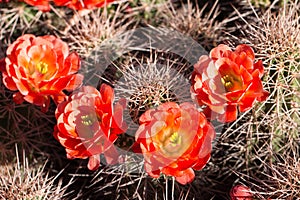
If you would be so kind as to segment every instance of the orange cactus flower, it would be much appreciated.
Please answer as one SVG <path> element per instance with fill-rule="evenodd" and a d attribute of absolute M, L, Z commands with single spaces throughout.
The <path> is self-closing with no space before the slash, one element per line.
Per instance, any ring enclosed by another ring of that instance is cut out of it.
<path fill-rule="evenodd" d="M 136 134 L 136 141 L 140 145 L 144 158 L 145 162 L 144 166 L 147 173 L 154 178 L 158 178 L 161 173 L 175 177 L 176 181 L 182 184 L 186 184 L 192 181 L 195 176 L 193 169 L 198 170 L 202 169 L 208 161 L 210 157 L 212 142 L 215 136 L 215 132 L 214 129 L 206 119 L 204 115 L 197 110 L 195 106 L 189 103 L 184 103 L 179 105 L 173 102 L 169 102 L 161 105 L 155 109 L 151 109 L 145 112 L 140 118 L 140 126 Z"/>
<path fill-rule="evenodd" d="M 125 124 L 122 117 L 125 105 L 121 103 L 117 103 L 113 108 L 114 93 L 112 88 L 106 84 L 102 84 L 99 92 L 96 88 L 89 86 L 83 86 L 80 90 L 73 93 L 67 100 L 58 105 L 56 112 L 57 124 L 54 131 L 54 137 L 65 147 L 68 159 L 79 158 L 84 159 L 89 158 L 88 168 L 91 170 L 96 170 L 100 165 L 100 154 L 103 153 L 108 164 L 112 164 L 117 162 L 118 154 L 113 144 L 117 138 L 117 135 L 124 132 L 125 128 Z"/>
<path fill-rule="evenodd" d="M 212 119 L 216 119 L 222 122 L 231 122 L 237 119 L 237 111 L 243 112 L 251 108 L 255 101 L 263 101 L 268 97 L 268 92 L 263 89 L 261 78 L 264 73 L 263 65 L 261 60 L 254 62 L 255 57 L 252 48 L 244 44 L 238 46 L 234 52 L 227 45 L 220 45 L 216 48 L 212 49 L 209 56 L 201 56 L 198 62 L 194 66 L 194 71 L 192 77 L 192 84 L 191 89 L 192 97 L 197 101 L 199 105 L 206 105 L 207 107 L 204 111 L 208 118 Z"/>
<path fill-rule="evenodd" d="M 5 67 L 1 67 L 3 77 L 3 81 L 6 87 L 11 90 L 18 90 L 18 92 L 14 94 L 14 101 L 17 103 L 21 103 L 25 100 L 31 103 L 42 107 L 42 111 L 47 111 L 51 98 L 57 103 L 62 102 L 66 96 L 62 90 L 74 90 L 82 84 L 83 76 L 77 73 L 80 67 L 80 59 L 76 53 L 69 54 L 69 50 L 67 44 L 55 37 L 49 35 L 40 37 L 36 37 L 33 35 L 23 35 L 16 40 L 7 50 L 7 56 L 5 60 Z"/>
<path fill-rule="evenodd" d="M 116 0 L 54 0 L 54 3 L 58 6 L 66 6 L 72 9 L 78 10 L 89 9 L 98 8 L 106 6 L 107 4 L 112 2 Z"/>
<path fill-rule="evenodd" d="M 38 7 L 37 8 L 40 10 L 44 12 L 46 12 L 50 11 L 50 9 L 49 0 L 25 0 L 23 1 L 32 6 Z"/>
<path fill-rule="evenodd" d="M 252 200 L 253 198 L 253 196 L 249 188 L 245 186 L 241 185 L 236 185 L 236 186 L 232 188 L 230 192 L 230 196 L 231 200 Z"/>

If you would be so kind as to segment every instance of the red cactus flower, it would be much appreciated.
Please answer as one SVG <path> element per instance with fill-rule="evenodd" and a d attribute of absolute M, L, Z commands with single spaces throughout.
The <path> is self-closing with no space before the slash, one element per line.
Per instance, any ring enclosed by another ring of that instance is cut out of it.
<path fill-rule="evenodd" d="M 44 12 L 46 12 L 50 11 L 50 9 L 49 0 L 23 0 L 23 1 L 32 6 L 34 6 L 38 8 L 40 10 Z"/>
<path fill-rule="evenodd" d="M 182 184 L 186 184 L 192 181 L 195 175 L 193 170 L 199 170 L 203 168 L 210 158 L 211 146 L 212 141 L 215 136 L 215 132 L 213 128 L 202 113 L 200 113 L 191 103 L 184 103 L 179 105 L 173 102 L 169 102 L 161 105 L 157 108 L 146 111 L 140 118 L 140 126 L 136 134 L 137 143 L 139 143 L 145 160 L 145 169 L 149 175 L 155 178 L 159 177 L 161 173 L 175 177 L 178 182 Z"/>
<path fill-rule="evenodd" d="M 222 122 L 230 122 L 236 120 L 237 116 L 237 108 L 241 113 L 251 108 L 255 101 L 263 101 L 267 98 L 268 94 L 263 88 L 261 78 L 264 73 L 263 65 L 261 60 L 254 62 L 255 57 L 252 48 L 246 45 L 239 45 L 234 52 L 227 45 L 220 45 L 211 51 L 209 56 L 201 56 L 198 62 L 194 66 L 194 71 L 192 77 L 192 82 L 191 91 L 193 98 L 197 100 L 198 104 L 207 106 L 204 111 L 207 116 L 212 119 L 217 119 Z"/>
<path fill-rule="evenodd" d="M 18 90 L 18 92 L 14 94 L 14 101 L 20 104 L 23 100 L 42 107 L 42 111 L 47 111 L 51 98 L 57 103 L 62 102 L 66 96 L 62 90 L 73 90 L 82 84 L 83 76 L 78 74 L 76 74 L 80 67 L 80 59 L 76 53 L 69 54 L 69 50 L 67 44 L 55 37 L 49 35 L 41 37 L 36 37 L 33 35 L 23 35 L 16 40 L 7 50 L 7 56 L 5 60 L 5 69 L 2 68 L 3 81 L 6 87 L 11 90 Z"/>
<path fill-rule="evenodd" d="M 233 187 L 231 190 L 230 194 L 231 200 L 252 200 L 253 198 L 253 197 L 249 188 L 245 186 L 241 185 L 236 185 L 238 186 Z"/>
<path fill-rule="evenodd" d="M 108 164 L 112 164 L 117 162 L 118 154 L 113 144 L 117 138 L 117 135 L 123 132 L 125 128 L 122 117 L 124 105 L 119 103 L 113 108 L 114 91 L 110 86 L 103 84 L 100 89 L 100 92 L 91 86 L 84 86 L 78 91 L 72 94 L 67 100 L 58 105 L 56 112 L 57 124 L 54 131 L 54 137 L 65 147 L 68 159 L 79 158 L 84 159 L 89 158 L 88 168 L 91 170 L 96 170 L 100 165 L 100 154 L 103 153 Z"/>
<path fill-rule="evenodd" d="M 98 8 L 106 6 L 107 4 L 112 2 L 116 0 L 54 0 L 54 3 L 58 6 L 66 6 L 72 9 L 78 10 L 89 9 Z"/>

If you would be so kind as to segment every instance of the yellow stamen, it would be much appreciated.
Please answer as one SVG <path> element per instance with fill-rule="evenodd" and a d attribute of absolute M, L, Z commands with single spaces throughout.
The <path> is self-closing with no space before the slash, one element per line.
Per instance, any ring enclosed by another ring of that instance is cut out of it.
<path fill-rule="evenodd" d="M 175 145 L 181 144 L 181 136 L 177 133 L 179 132 L 175 132 L 170 136 L 169 140 L 170 138 L 170 144 L 171 142 L 172 146 L 177 146 Z"/>
<path fill-rule="evenodd" d="M 48 64 L 47 64 L 44 62 L 39 62 L 37 65 L 37 69 L 43 76 L 46 72 L 47 74 L 48 68 Z"/>
<path fill-rule="evenodd" d="M 222 77 L 221 80 L 223 85 L 225 86 L 226 90 L 227 90 L 233 87 L 233 81 L 231 76 L 227 75 L 226 75 Z"/>
<path fill-rule="evenodd" d="M 87 126 L 88 126 L 92 125 L 95 121 L 95 118 L 93 116 L 89 115 L 83 115 L 85 116 L 81 116 L 81 123 Z"/>

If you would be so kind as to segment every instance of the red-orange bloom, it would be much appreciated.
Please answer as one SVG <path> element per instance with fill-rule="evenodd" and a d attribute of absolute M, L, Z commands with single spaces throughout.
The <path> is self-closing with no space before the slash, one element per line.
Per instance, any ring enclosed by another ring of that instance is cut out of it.
<path fill-rule="evenodd" d="M 82 84 L 83 76 L 78 74 L 76 74 L 80 67 L 80 59 L 76 53 L 69 54 L 69 50 L 67 44 L 53 36 L 36 37 L 33 35 L 23 35 L 16 40 L 7 50 L 7 56 L 5 60 L 6 65 L 4 71 L 2 68 L 3 76 L 3 81 L 6 87 L 11 90 L 18 90 L 18 92 L 14 94 L 14 99 L 16 103 L 20 103 L 24 100 L 31 103 L 42 107 L 45 112 L 49 105 L 51 97 L 56 103 L 62 102 L 66 96 L 62 90 L 73 90 Z"/>
<path fill-rule="evenodd" d="M 136 134 L 137 143 L 139 143 L 145 160 L 145 169 L 149 175 L 155 178 L 159 177 L 161 173 L 175 177 L 178 182 L 182 184 L 186 184 L 192 181 L 195 175 L 193 170 L 201 170 L 209 160 L 210 156 L 212 141 L 215 136 L 215 132 L 213 128 L 202 113 L 197 110 L 196 107 L 189 103 L 184 103 L 179 105 L 173 102 L 169 102 L 161 105 L 157 108 L 146 111 L 140 118 L 140 126 Z"/>
<path fill-rule="evenodd" d="M 44 12 L 50 11 L 50 9 L 49 0 L 23 0 L 23 1 L 32 6 L 34 6 L 38 8 L 40 10 Z"/>
<path fill-rule="evenodd" d="M 107 4 L 112 2 L 116 0 L 54 0 L 55 4 L 58 6 L 66 6 L 72 9 L 79 10 L 86 9 L 90 9 L 103 7 L 107 5 Z"/>
<path fill-rule="evenodd" d="M 249 188 L 245 186 L 241 185 L 236 185 L 238 186 L 233 187 L 230 192 L 230 196 L 231 200 L 252 200 L 253 198 L 253 196 Z"/>
<path fill-rule="evenodd" d="M 237 116 L 237 109 L 242 112 L 246 111 L 252 107 L 255 101 L 263 101 L 267 98 L 268 94 L 263 88 L 261 78 L 263 76 L 264 72 L 262 61 L 254 62 L 255 57 L 252 48 L 244 44 L 237 46 L 236 50 L 232 51 L 227 45 L 220 45 L 216 48 L 212 49 L 209 56 L 201 56 L 198 62 L 194 66 L 194 70 L 192 78 L 192 84 L 191 89 L 192 95 L 197 101 L 199 105 L 206 105 L 207 107 L 204 111 L 207 116 L 212 119 L 217 119 L 222 122 L 230 122 L 236 120 Z"/>
<path fill-rule="evenodd" d="M 79 91 L 75 92 L 64 102 L 58 105 L 56 112 L 57 124 L 54 131 L 54 137 L 65 147 L 68 159 L 79 158 L 85 159 L 89 157 L 88 169 L 93 170 L 97 169 L 100 165 L 100 154 L 103 153 L 106 158 L 107 163 L 110 164 L 116 163 L 118 157 L 118 153 L 114 147 L 113 142 L 117 139 L 117 135 L 125 131 L 122 115 L 124 106 L 119 103 L 113 107 L 114 92 L 110 86 L 103 84 L 100 89 L 100 92 L 91 86 L 84 86 Z"/>

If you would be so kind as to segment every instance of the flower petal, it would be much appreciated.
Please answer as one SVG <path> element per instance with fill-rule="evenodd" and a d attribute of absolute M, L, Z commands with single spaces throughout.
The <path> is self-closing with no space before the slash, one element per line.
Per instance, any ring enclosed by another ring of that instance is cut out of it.
<path fill-rule="evenodd" d="M 93 171 L 97 170 L 100 166 L 100 155 L 95 155 L 90 157 L 89 158 L 88 165 L 88 169 L 92 171 Z"/>
<path fill-rule="evenodd" d="M 105 159 L 106 157 L 106 162 L 110 165 L 117 164 L 118 162 L 119 154 L 117 150 L 116 149 L 113 144 L 112 144 L 110 148 L 106 149 L 106 151 L 104 153 Z"/>
<path fill-rule="evenodd" d="M 194 171 L 190 168 L 188 168 L 188 169 L 182 172 L 181 171 L 181 176 L 177 176 L 175 177 L 177 182 L 178 182 L 183 185 L 187 185 L 186 184 L 191 182 L 193 181 L 195 176 Z"/>

